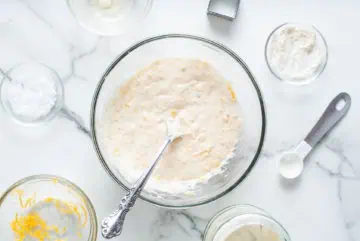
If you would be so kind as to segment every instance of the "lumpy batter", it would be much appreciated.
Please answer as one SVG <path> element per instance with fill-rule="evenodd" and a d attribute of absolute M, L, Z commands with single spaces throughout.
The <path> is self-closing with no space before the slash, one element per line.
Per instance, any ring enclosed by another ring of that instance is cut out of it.
<path fill-rule="evenodd" d="M 223 164 L 232 156 L 238 140 L 242 121 L 239 115 L 239 111 L 235 93 L 229 83 L 208 63 L 194 59 L 163 59 L 154 62 L 127 81 L 118 89 L 106 108 L 103 124 L 104 137 L 103 141 L 107 156 L 117 167 L 120 173 L 130 182 L 137 179 L 155 157 L 166 136 L 166 119 L 171 118 L 177 118 L 184 135 L 172 143 L 165 152 L 156 169 L 150 181 L 161 183 L 174 184 L 205 181 L 215 173 L 219 173 Z"/>

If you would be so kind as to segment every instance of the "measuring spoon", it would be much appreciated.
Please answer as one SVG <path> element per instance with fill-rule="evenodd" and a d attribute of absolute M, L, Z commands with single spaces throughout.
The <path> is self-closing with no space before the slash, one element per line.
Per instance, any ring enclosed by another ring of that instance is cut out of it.
<path fill-rule="evenodd" d="M 287 179 L 292 179 L 296 178 L 302 174 L 304 167 L 304 160 L 326 134 L 345 116 L 349 109 L 351 105 L 351 97 L 346 93 L 339 93 L 330 103 L 325 111 L 316 124 L 310 132 L 302 142 L 295 148 L 284 153 L 283 154 L 278 161 L 278 169 L 281 176 Z"/>

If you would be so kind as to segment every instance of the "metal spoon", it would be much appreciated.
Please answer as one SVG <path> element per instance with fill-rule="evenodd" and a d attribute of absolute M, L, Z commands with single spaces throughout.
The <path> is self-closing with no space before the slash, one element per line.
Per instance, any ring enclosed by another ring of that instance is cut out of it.
<path fill-rule="evenodd" d="M 134 206 L 136 200 L 139 196 L 151 175 L 154 169 L 161 157 L 163 153 L 169 145 L 176 139 L 183 135 L 179 129 L 179 124 L 177 120 L 170 119 L 166 122 L 167 128 L 167 135 L 166 139 L 164 143 L 161 147 L 155 159 L 150 166 L 135 183 L 129 190 L 126 196 L 123 197 L 119 206 L 114 212 L 107 217 L 103 219 L 101 227 L 102 228 L 101 233 L 104 238 L 109 239 L 121 235 L 122 229 L 126 214 L 130 211 L 130 208 Z"/>
<path fill-rule="evenodd" d="M 292 150 L 285 152 L 279 160 L 278 165 L 279 172 L 281 176 L 287 179 L 293 179 L 298 177 L 302 173 L 304 166 L 304 160 L 312 150 L 329 131 L 345 116 L 349 109 L 351 105 L 351 100 L 350 96 L 346 93 L 341 93 L 333 99 L 319 120 L 308 135 L 306 137 L 297 147 Z"/>

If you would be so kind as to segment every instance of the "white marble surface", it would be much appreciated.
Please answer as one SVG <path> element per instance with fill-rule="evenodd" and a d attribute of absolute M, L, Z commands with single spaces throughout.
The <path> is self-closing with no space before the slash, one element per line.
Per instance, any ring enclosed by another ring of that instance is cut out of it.
<path fill-rule="evenodd" d="M 148 36 L 169 32 L 199 35 L 221 42 L 234 50 L 246 61 L 255 75 L 264 95 L 268 121 L 265 146 L 260 159 L 247 179 L 226 197 L 207 205 L 183 211 L 162 209 L 140 201 L 128 216 L 123 234 L 118 240 L 136 241 L 143 240 L 200 240 L 205 226 L 211 216 L 221 209 L 231 204 L 249 203 L 265 209 L 286 227 L 294 241 L 360 241 L 360 166 L 357 153 L 359 144 L 360 96 L 358 89 L 358 56 L 360 52 L 360 14 L 360 2 L 356 0 L 321 0 L 317 1 L 305 0 L 242 1 L 238 18 L 233 24 L 213 19 L 209 20 L 205 14 L 208 0 L 156 0 L 149 17 L 144 25 L 134 31 L 118 37 L 100 37 L 80 27 L 67 8 L 65 1 L 25 0 L 0 0 L 0 66 L 6 70 L 20 62 L 29 61 L 43 62 L 55 69 L 65 84 L 66 104 L 84 119 L 85 127 L 89 125 L 90 104 L 96 84 L 107 65 L 122 51 L 131 44 Z M 76 128 L 75 124 L 65 119 L 58 118 L 45 128 L 26 128 L 10 123 L 2 111 L 0 115 L 0 193 L 17 180 L 25 176 L 42 173 L 61 175 L 77 183 L 89 196 L 95 206 L 99 219 L 113 209 L 123 192 L 106 174 L 96 156 L 90 138 Z M 264 58 L 264 45 L 268 34 L 275 26 L 288 21 L 313 23 L 325 35 L 329 48 L 329 59 L 327 67 L 317 82 L 306 88 L 289 89 L 274 78 L 267 68 Z M 322 112 L 329 101 L 340 91 L 346 91 L 352 96 L 353 104 L 348 115 L 324 141 L 308 160 L 308 165 L 302 179 L 294 185 L 288 185 L 278 179 L 273 158 L 283 150 L 297 144 L 306 134 Z"/>

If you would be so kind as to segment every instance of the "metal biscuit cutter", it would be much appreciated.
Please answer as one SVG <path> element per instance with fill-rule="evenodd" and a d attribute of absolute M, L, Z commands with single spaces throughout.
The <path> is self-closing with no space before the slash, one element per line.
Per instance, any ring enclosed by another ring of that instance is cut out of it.
<path fill-rule="evenodd" d="M 210 0 L 207 11 L 207 14 L 223 18 L 230 21 L 234 20 L 237 16 L 238 11 L 240 3 L 240 0 Z"/>

